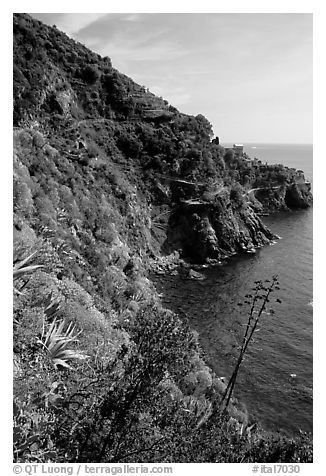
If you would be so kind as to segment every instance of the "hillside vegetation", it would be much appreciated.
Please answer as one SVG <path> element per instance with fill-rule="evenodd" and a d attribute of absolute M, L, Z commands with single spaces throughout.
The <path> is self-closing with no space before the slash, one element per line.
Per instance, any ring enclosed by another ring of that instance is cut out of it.
<path fill-rule="evenodd" d="M 227 411 L 222 411 L 221 399 L 225 386 L 206 365 L 195 334 L 177 315 L 163 308 L 153 285 L 148 278 L 148 271 L 167 254 L 198 262 L 211 261 L 267 243 L 273 236 L 258 217 L 246 191 L 254 187 L 261 176 L 260 168 L 255 168 L 247 179 L 240 161 L 229 157 L 224 149 L 213 141 L 211 125 L 205 117 L 185 115 L 114 69 L 109 58 L 102 58 L 53 27 L 48 27 L 26 15 L 14 14 L 14 396 L 14 460 L 21 462 L 198 462 L 311 461 L 311 444 L 306 434 L 292 439 L 251 429 L 252 423 L 243 406 L 233 398 Z M 296 186 L 297 174 L 284 168 L 273 168 L 274 177 L 284 188 Z M 308 206 L 310 192 L 304 189 L 292 206 Z"/>

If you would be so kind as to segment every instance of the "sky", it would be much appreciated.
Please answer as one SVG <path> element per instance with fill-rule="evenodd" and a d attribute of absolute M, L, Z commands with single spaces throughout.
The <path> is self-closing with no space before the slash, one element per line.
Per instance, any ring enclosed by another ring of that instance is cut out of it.
<path fill-rule="evenodd" d="M 211 123 L 215 134 L 219 136 L 222 143 L 238 142 L 312 143 L 312 35 L 312 13 L 102 13 L 32 13 L 34 17 L 50 25 L 54 24 L 61 30 L 99 54 L 110 57 L 114 67 L 151 91 L 167 100 L 181 111 L 191 115 L 204 114 Z"/>

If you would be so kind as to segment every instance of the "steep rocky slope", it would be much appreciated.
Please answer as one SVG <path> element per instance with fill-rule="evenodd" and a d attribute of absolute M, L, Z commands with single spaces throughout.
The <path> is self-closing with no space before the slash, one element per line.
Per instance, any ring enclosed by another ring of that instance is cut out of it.
<path fill-rule="evenodd" d="M 102 58 L 56 29 L 44 25 L 27 15 L 17 14 L 14 18 L 14 375 L 15 407 L 14 457 L 16 461 L 133 461 L 251 461 L 262 444 L 272 454 L 276 445 L 257 432 L 254 451 L 250 439 L 242 436 L 249 423 L 247 412 L 232 404 L 226 413 L 221 413 L 221 396 L 226 388 L 204 363 L 195 335 L 176 315 L 163 309 L 158 296 L 146 273 L 157 257 L 177 251 L 185 258 L 198 262 L 213 260 L 268 243 L 272 236 L 255 212 L 247 184 L 240 185 L 239 161 L 228 162 L 225 150 L 213 141 L 211 126 L 205 117 L 185 115 L 114 69 L 109 58 Z M 278 458 L 283 458 L 290 442 L 277 441 Z M 294 196 L 286 200 L 290 206 L 300 203 Z M 238 451 L 230 451 L 232 441 Z M 63 346 L 58 354 L 58 341 Z"/>
<path fill-rule="evenodd" d="M 283 174 L 271 166 L 271 177 L 265 180 L 264 190 L 260 184 L 260 175 L 266 175 L 263 165 L 250 169 L 250 179 L 239 158 L 228 159 L 223 148 L 212 141 L 211 125 L 202 115 L 195 117 L 185 115 L 114 69 L 109 58 L 101 58 L 55 29 L 44 26 L 26 16 L 15 18 L 14 79 L 15 100 L 14 117 L 15 127 L 24 125 L 43 134 L 48 147 L 53 147 L 71 169 L 75 169 L 90 183 L 98 183 L 110 169 L 133 187 L 134 199 L 151 206 L 151 213 L 142 209 L 152 224 L 151 239 L 144 239 L 141 243 L 157 242 L 155 249 L 172 250 L 174 246 L 182 255 L 201 260 L 220 257 L 268 243 L 272 236 L 256 215 L 250 201 L 239 185 L 242 177 L 246 177 L 248 187 L 259 187 L 256 196 L 268 209 L 282 209 L 308 206 L 310 195 L 303 183 L 297 184 L 296 176 L 284 167 Z M 275 185 L 281 182 L 282 189 L 277 198 L 270 197 L 271 190 L 276 196 Z M 121 200 L 123 194 L 113 189 L 110 194 Z M 162 209 L 168 219 L 161 221 Z M 159 231 L 154 227 L 160 221 Z"/>

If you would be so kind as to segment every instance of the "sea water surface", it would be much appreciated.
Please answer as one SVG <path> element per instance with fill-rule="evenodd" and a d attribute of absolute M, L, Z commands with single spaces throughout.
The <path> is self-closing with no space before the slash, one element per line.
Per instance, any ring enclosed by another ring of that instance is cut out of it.
<path fill-rule="evenodd" d="M 312 432 L 312 322 L 313 314 L 312 273 L 313 257 L 312 236 L 313 214 L 311 209 L 278 213 L 262 219 L 273 232 L 281 237 L 274 245 L 261 248 L 253 255 L 249 254 L 233 257 L 218 267 L 202 270 L 206 277 L 204 281 L 183 280 L 179 277 L 161 277 L 156 280 L 157 290 L 163 294 L 162 298 L 165 305 L 182 315 L 198 333 L 200 342 L 206 356 L 206 360 L 218 376 L 230 377 L 237 354 L 237 347 L 243 334 L 246 320 L 242 307 L 237 306 L 250 291 L 256 280 L 270 279 L 275 274 L 279 275 L 280 289 L 274 295 L 283 302 L 272 304 L 275 316 L 264 315 L 260 328 L 241 367 L 234 395 L 244 402 L 250 414 L 257 418 L 266 429 L 281 430 L 293 435 L 300 430 Z M 245 144 L 245 151 L 248 155 L 269 163 L 280 163 L 303 170 L 307 180 L 312 181 L 312 145 L 268 144 Z"/>

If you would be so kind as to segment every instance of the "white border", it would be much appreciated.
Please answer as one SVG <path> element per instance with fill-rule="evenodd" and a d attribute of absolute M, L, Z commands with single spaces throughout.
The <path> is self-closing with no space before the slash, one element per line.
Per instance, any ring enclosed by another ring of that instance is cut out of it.
<path fill-rule="evenodd" d="M 324 381 L 325 375 L 323 363 L 325 359 L 325 324 L 326 314 L 323 309 L 322 299 L 325 264 L 322 260 L 324 255 L 324 218 L 325 214 L 323 190 L 326 178 L 325 169 L 326 154 L 325 149 L 325 133 L 324 110 L 326 106 L 325 95 L 325 34 L 326 26 L 325 9 L 322 1 L 280 0 L 259 2 L 250 0 L 242 1 L 215 2 L 202 0 L 198 2 L 187 3 L 178 1 L 122 1 L 116 2 L 110 1 L 74 2 L 58 0 L 53 4 L 37 1 L 15 1 L 2 7 L 2 13 L 0 19 L 2 69 L 1 74 L 1 95 L 2 167 L 0 193 L 2 234 L 1 239 L 1 261 L 2 265 L 1 284 L 3 338 L 1 345 L 1 376 L 3 384 L 1 395 L 1 418 L 2 426 L 0 446 L 1 450 L 1 461 L 10 464 L 2 474 L 11 474 L 11 416 L 12 394 L 11 377 L 12 367 L 11 363 L 12 345 L 11 337 L 12 332 L 11 313 L 12 306 L 11 291 L 12 236 L 10 231 L 12 227 L 12 187 L 11 176 L 12 138 L 12 12 L 53 12 L 53 5 L 56 12 L 68 13 L 119 12 L 181 12 L 198 13 L 209 12 L 232 13 L 314 13 L 314 256 L 318 256 L 314 268 L 314 456 L 314 465 L 302 465 L 301 472 L 310 476 L 325 473 L 321 470 L 324 457 L 325 425 Z M 173 474 L 185 474 L 203 471 L 208 474 L 239 474 L 250 474 L 252 465 L 220 464 L 216 470 L 215 465 L 203 464 L 190 464 L 186 465 L 172 465 L 176 468 Z M 8 278 L 7 269 L 10 274 Z"/>

